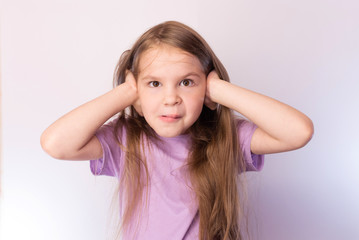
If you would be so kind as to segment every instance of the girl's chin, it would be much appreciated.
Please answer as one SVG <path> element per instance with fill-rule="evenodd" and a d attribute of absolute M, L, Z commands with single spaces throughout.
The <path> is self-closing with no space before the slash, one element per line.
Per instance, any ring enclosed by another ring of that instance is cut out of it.
<path fill-rule="evenodd" d="M 185 134 L 185 131 L 176 130 L 172 131 L 168 130 L 167 131 L 164 129 L 154 129 L 154 130 L 158 136 L 166 138 L 172 138 L 180 136 Z"/>
<path fill-rule="evenodd" d="M 169 133 L 157 132 L 156 130 L 157 135 L 159 135 L 161 137 L 168 138 L 172 138 L 177 137 L 183 134 L 179 133 Z"/>

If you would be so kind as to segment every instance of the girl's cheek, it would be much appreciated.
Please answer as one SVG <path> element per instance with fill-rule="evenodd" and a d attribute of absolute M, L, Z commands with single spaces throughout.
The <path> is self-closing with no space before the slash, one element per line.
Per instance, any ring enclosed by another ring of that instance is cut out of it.
<path fill-rule="evenodd" d="M 188 93 L 188 98 L 189 98 L 193 101 L 204 101 L 205 97 L 205 88 L 204 90 L 193 92 L 192 91 L 189 95 Z"/>

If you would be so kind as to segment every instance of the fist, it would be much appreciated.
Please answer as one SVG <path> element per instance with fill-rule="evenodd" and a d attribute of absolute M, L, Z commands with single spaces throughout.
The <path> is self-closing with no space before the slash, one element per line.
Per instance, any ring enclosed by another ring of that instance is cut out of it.
<path fill-rule="evenodd" d="M 140 102 L 139 99 L 137 88 L 137 82 L 132 72 L 128 70 L 127 69 L 126 74 L 125 83 L 129 85 L 134 89 L 135 95 L 134 100 L 132 104 L 132 105 L 135 109 L 139 115 L 143 116 L 143 115 Z"/>
<path fill-rule="evenodd" d="M 216 109 L 218 104 L 214 101 L 212 96 L 213 94 L 213 82 L 218 81 L 216 80 L 221 80 L 215 70 L 214 70 L 210 72 L 207 77 L 207 82 L 206 93 L 204 103 L 206 106 L 212 110 L 214 110 Z"/>

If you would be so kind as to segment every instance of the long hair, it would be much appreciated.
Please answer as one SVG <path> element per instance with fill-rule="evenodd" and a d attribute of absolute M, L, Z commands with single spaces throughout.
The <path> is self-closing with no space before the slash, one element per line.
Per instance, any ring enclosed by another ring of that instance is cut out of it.
<path fill-rule="evenodd" d="M 244 171 L 245 166 L 240 151 L 236 124 L 232 110 L 226 107 L 218 105 L 214 111 L 204 106 L 199 118 L 188 130 L 192 143 L 186 163 L 190 179 L 199 209 L 200 224 L 199 229 L 199 239 L 217 240 L 235 240 L 242 239 L 240 228 L 240 217 L 241 207 L 237 185 L 239 173 Z M 206 76 L 213 70 L 217 72 L 220 78 L 229 82 L 229 77 L 225 68 L 204 39 L 193 29 L 181 23 L 173 21 L 168 21 L 155 26 L 148 30 L 136 41 L 132 48 L 123 53 L 116 68 L 114 79 L 114 87 L 125 82 L 126 71 L 131 70 L 137 80 L 139 72 L 139 63 L 142 53 L 151 47 L 167 45 L 186 51 L 199 59 Z M 115 139 L 120 139 L 121 131 L 125 128 L 127 132 L 125 145 L 119 140 L 119 144 L 125 152 L 125 160 L 120 185 L 120 189 L 126 197 L 125 202 L 126 206 L 120 229 L 126 231 L 135 214 L 143 204 L 143 192 L 149 181 L 147 162 L 144 154 L 144 145 L 157 137 L 155 133 L 145 120 L 131 105 L 130 107 L 120 113 L 114 129 Z"/>

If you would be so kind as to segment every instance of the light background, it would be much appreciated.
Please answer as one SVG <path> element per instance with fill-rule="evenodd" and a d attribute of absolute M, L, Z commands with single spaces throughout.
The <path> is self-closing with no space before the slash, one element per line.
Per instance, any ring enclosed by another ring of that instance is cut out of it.
<path fill-rule="evenodd" d="M 195 29 L 207 40 L 226 67 L 234 83 L 277 99 L 291 105 L 307 114 L 315 123 L 315 134 L 312 140 L 305 148 L 292 152 L 268 155 L 262 172 L 248 174 L 251 203 L 253 209 L 251 230 L 254 239 L 278 240 L 359 239 L 359 159 L 358 114 L 359 46 L 359 5 L 357 1 L 313 0 L 292 1 L 288 0 L 257 1 L 243 0 L 210 1 L 206 0 L 157 1 L 145 1 L 33 0 L 2 0 L 1 5 L 1 35 L 2 121 L 1 211 L 0 240 L 22 239 L 86 240 L 105 239 L 109 204 L 112 196 L 112 180 L 105 177 L 92 177 L 87 162 L 73 162 L 53 160 L 42 151 L 39 142 L 40 135 L 47 126 L 62 115 L 79 105 L 111 89 L 113 71 L 120 54 L 132 45 L 137 37 L 150 27 L 166 20 L 182 21 Z"/>

